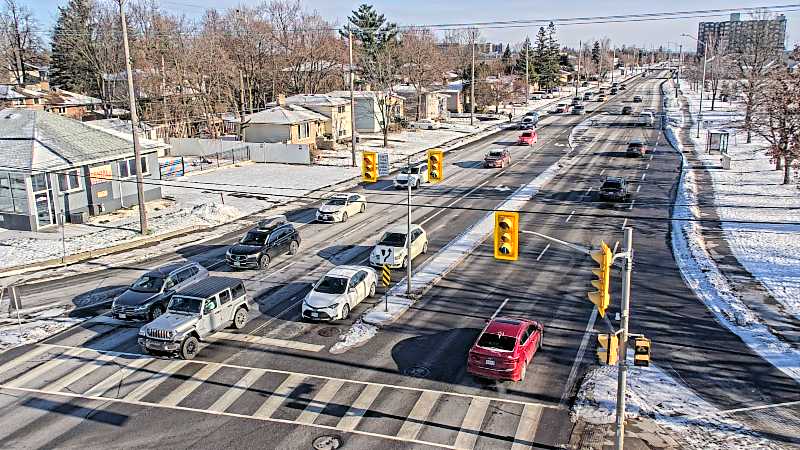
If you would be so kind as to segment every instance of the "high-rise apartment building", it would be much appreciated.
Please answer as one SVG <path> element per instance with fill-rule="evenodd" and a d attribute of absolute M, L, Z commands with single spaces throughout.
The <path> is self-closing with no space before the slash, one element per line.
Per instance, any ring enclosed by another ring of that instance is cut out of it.
<path fill-rule="evenodd" d="M 782 14 L 773 19 L 759 20 L 741 20 L 741 13 L 732 13 L 729 21 L 719 22 L 700 22 L 698 28 L 698 36 L 697 55 L 703 54 L 703 43 L 707 43 L 709 50 L 714 49 L 724 52 L 731 52 L 746 45 L 748 39 L 751 39 L 754 33 L 765 34 L 769 42 L 769 46 L 777 52 L 785 51 L 786 31 L 786 17 Z"/>

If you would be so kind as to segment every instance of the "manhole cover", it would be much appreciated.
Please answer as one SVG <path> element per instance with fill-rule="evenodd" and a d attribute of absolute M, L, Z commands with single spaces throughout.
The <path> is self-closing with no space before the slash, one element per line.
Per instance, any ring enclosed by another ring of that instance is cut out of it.
<path fill-rule="evenodd" d="M 318 334 L 323 337 L 328 337 L 337 336 L 341 333 L 340 332 L 339 328 L 330 326 L 328 327 L 324 327 L 318 330 Z"/>
<path fill-rule="evenodd" d="M 421 366 L 414 366 L 416 367 L 409 368 L 404 371 L 405 375 L 417 378 L 428 378 L 431 372 L 429 368 Z"/>
<path fill-rule="evenodd" d="M 342 442 L 340 436 L 330 435 L 324 435 L 318 437 L 314 439 L 312 445 L 315 450 L 332 450 L 340 448 Z"/>

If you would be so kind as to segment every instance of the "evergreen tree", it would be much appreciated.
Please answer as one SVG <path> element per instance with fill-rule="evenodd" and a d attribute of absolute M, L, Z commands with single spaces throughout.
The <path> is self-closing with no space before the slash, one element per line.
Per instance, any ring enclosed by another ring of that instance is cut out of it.
<path fill-rule="evenodd" d="M 548 60 L 548 71 L 553 74 L 552 82 L 550 87 L 556 87 L 559 83 L 561 61 L 560 46 L 557 39 L 555 26 L 553 22 L 550 22 L 547 29 L 547 35 L 549 51 Z"/>
<path fill-rule="evenodd" d="M 396 23 L 388 22 L 384 15 L 377 12 L 372 5 L 362 4 L 358 9 L 353 11 L 351 16 L 347 18 L 350 23 L 344 26 L 340 33 L 343 37 L 347 37 L 349 32 L 352 32 L 354 40 L 359 41 L 368 63 L 374 61 L 379 53 L 395 42 L 398 32 Z"/>
<path fill-rule="evenodd" d="M 535 53 L 532 47 L 530 39 L 526 38 L 521 47 L 518 53 L 517 59 L 514 68 L 514 72 L 519 74 L 524 80 L 526 65 L 526 55 L 529 60 L 528 68 L 529 74 L 528 74 L 530 82 L 532 83 L 537 81 L 537 74 L 534 69 L 535 57 Z"/>
<path fill-rule="evenodd" d="M 501 62 L 503 66 L 505 74 L 510 74 L 513 68 L 512 61 L 512 56 L 510 46 L 511 45 L 507 44 L 503 53 L 501 57 Z"/>
<path fill-rule="evenodd" d="M 591 53 L 591 58 L 595 65 L 599 65 L 601 61 L 601 50 L 599 41 L 595 41 L 592 48 Z"/>
<path fill-rule="evenodd" d="M 66 7 L 59 7 L 59 15 L 53 31 L 51 46 L 51 68 L 50 81 L 52 85 L 68 90 L 86 93 L 95 91 L 95 72 L 85 53 L 80 50 L 85 43 L 91 39 L 93 25 L 91 19 L 93 5 L 90 0 L 70 0 Z"/>
<path fill-rule="evenodd" d="M 536 37 L 535 47 L 533 59 L 533 69 L 537 76 L 541 88 L 546 88 L 545 84 L 548 82 L 547 61 L 549 54 L 549 49 L 547 44 L 546 33 L 544 27 L 540 27 Z"/>

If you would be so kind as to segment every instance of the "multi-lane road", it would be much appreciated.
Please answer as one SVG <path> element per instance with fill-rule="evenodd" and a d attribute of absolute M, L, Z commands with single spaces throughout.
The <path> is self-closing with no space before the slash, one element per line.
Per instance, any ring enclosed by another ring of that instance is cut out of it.
<path fill-rule="evenodd" d="M 229 271 L 223 261 L 224 251 L 237 236 L 228 236 L 133 267 L 121 267 L 39 284 L 30 291 L 73 297 L 102 285 L 126 285 L 146 269 L 181 258 L 195 259 L 217 274 L 242 278 L 258 309 L 244 330 L 219 333 L 192 362 L 147 356 L 135 345 L 139 324 L 122 323 L 102 314 L 40 343 L 14 349 L 0 356 L 0 447 L 309 448 L 338 440 L 346 448 L 551 448 L 575 443 L 568 408 L 583 373 L 593 361 L 595 334 L 612 328 L 613 313 L 601 319 L 588 301 L 591 261 L 585 254 L 531 235 L 521 235 L 521 259 L 514 263 L 495 261 L 488 239 L 394 323 L 383 328 L 365 344 L 339 354 L 329 350 L 362 312 L 379 301 L 379 295 L 356 308 L 348 320 L 323 325 L 300 321 L 300 303 L 314 281 L 335 264 L 365 264 L 372 246 L 386 227 L 406 221 L 405 192 L 393 190 L 388 180 L 356 189 L 368 197 L 368 210 L 339 225 L 313 223 L 315 203 L 288 213 L 304 239 L 299 255 L 275 260 L 268 271 Z M 637 108 L 661 109 L 660 78 L 638 78 L 628 83 L 628 89 L 604 104 L 589 104 L 594 120 L 571 153 L 567 141 L 573 127 L 589 116 L 555 115 L 544 118 L 538 128 L 539 142 L 531 148 L 514 146 L 519 131 L 504 130 L 447 154 L 446 181 L 414 191 L 412 221 L 424 226 L 430 238 L 430 252 L 414 261 L 421 264 L 508 198 L 510 194 L 559 161 L 562 169 L 523 209 L 521 227 L 586 247 L 621 240 L 623 225 L 634 226 L 635 244 L 632 331 L 646 333 L 654 342 L 654 362 L 678 376 L 700 395 L 723 409 L 785 402 L 797 395 L 798 386 L 762 360 L 716 322 L 681 279 L 669 247 L 670 207 L 679 174 L 680 156 L 664 144 L 659 129 L 624 127 L 627 117 L 616 113 L 636 94 L 645 99 Z M 531 317 L 545 324 L 544 346 L 521 383 L 480 384 L 466 374 L 466 352 L 486 321 L 495 314 Z M 791 440 L 782 424 L 797 423 L 798 411 L 787 406 L 767 414 L 751 412 L 741 419 L 777 439 Z M 605 175 L 625 176 L 632 184 L 633 200 L 613 206 L 596 201 L 594 194 Z M 487 150 L 509 146 L 513 163 L 505 169 L 485 169 L 480 166 Z M 655 149 L 642 159 L 625 158 L 624 148 L 633 137 L 646 139 Z"/>

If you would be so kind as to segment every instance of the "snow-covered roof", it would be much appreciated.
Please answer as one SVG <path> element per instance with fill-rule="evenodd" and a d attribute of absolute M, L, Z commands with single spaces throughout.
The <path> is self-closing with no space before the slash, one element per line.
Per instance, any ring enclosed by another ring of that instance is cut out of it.
<path fill-rule="evenodd" d="M 387 95 L 384 91 L 353 91 L 354 98 L 381 98 Z M 349 99 L 350 95 L 350 91 L 342 90 L 338 91 L 332 91 L 327 93 L 326 95 L 340 98 Z M 400 99 L 402 97 L 394 93 L 390 93 L 392 97 Z"/>
<path fill-rule="evenodd" d="M 60 89 L 54 89 L 50 94 L 50 103 L 57 105 L 75 106 L 88 105 L 92 104 L 97 105 L 102 104 L 102 101 L 93 97 Z"/>
<path fill-rule="evenodd" d="M 298 94 L 286 98 L 286 104 L 323 106 L 337 106 L 346 105 L 348 102 L 342 98 L 325 94 Z"/>
<path fill-rule="evenodd" d="M 22 95 L 15 90 L 12 86 L 4 85 L 0 85 L 0 99 L 5 100 L 14 100 L 23 99 L 27 96 Z"/>
<path fill-rule="evenodd" d="M 291 124 L 295 124 L 312 121 L 324 121 L 328 119 L 324 116 L 297 105 L 287 105 L 285 106 L 275 106 L 259 112 L 247 116 L 245 120 L 250 124 L 282 124 L 286 125 Z"/>

